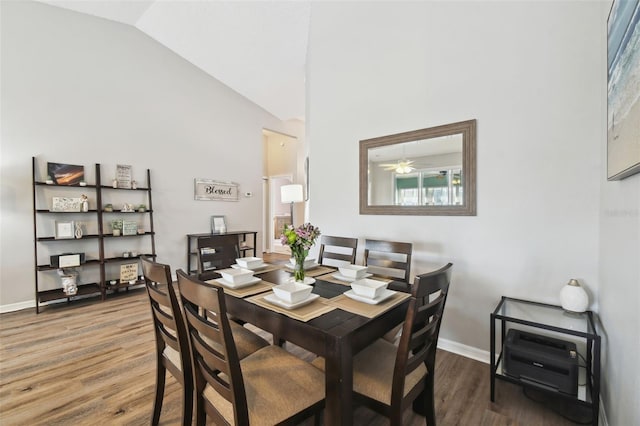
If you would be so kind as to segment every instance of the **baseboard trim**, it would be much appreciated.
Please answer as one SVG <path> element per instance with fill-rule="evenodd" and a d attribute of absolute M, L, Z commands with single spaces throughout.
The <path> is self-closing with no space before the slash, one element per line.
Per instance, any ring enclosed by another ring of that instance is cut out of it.
<path fill-rule="evenodd" d="M 16 303 L 5 305 L 0 305 L 0 313 L 4 313 L 13 312 L 21 310 L 35 307 L 35 301 L 31 300 L 33 301 L 28 301 Z"/>
<path fill-rule="evenodd" d="M 490 355 L 489 351 L 482 350 L 471 346 L 466 345 L 453 341 L 447 339 L 439 338 L 438 341 L 438 348 L 469 358 L 488 364 L 490 359 Z"/>

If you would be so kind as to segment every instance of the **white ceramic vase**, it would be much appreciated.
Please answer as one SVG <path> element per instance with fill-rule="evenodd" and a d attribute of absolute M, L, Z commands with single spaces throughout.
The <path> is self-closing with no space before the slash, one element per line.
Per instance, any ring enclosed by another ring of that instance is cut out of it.
<path fill-rule="evenodd" d="M 587 294 L 583 287 L 582 288 L 576 279 L 571 279 L 562 289 L 560 293 L 561 305 L 564 310 L 571 312 L 586 312 L 589 303 Z"/>

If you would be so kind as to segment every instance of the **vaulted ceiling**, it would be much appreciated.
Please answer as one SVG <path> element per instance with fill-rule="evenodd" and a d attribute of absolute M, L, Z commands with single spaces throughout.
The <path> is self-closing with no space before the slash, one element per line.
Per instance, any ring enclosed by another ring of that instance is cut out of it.
<path fill-rule="evenodd" d="M 203 0 L 199 1 L 123 0 L 78 1 L 74 0 L 39 0 L 45 3 L 115 21 L 135 27 L 264 109 L 282 120 L 297 118 L 304 119 L 305 95 L 305 70 L 310 8 L 310 1 L 277 1 L 259 2 Z"/>

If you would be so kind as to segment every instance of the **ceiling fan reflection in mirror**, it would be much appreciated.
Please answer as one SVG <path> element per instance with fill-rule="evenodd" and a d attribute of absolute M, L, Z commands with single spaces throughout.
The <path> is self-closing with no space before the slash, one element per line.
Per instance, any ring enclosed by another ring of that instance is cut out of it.
<path fill-rule="evenodd" d="M 380 164 L 380 167 L 383 167 L 387 171 L 394 171 L 399 174 L 407 174 L 417 169 L 413 166 L 414 160 L 402 160 L 395 163 Z"/>

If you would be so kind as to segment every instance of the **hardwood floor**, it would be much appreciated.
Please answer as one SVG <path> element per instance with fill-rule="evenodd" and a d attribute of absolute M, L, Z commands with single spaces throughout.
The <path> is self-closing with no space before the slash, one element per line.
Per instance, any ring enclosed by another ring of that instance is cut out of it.
<path fill-rule="evenodd" d="M 154 336 L 146 293 L 141 289 L 99 302 L 45 307 L 39 316 L 32 309 L 0 315 L 0 424 L 4 426 L 18 425 L 145 425 L 150 422 L 155 382 Z M 546 407 L 525 397 L 519 387 L 503 382 L 497 382 L 496 403 L 490 403 L 488 365 L 444 351 L 439 351 L 436 370 L 436 408 L 439 425 L 573 425 Z M 180 387 L 168 374 L 166 396 L 161 418 L 161 425 L 176 425 L 180 423 Z M 387 425 L 386 419 L 362 407 L 355 409 L 354 420 L 357 425 Z M 408 409 L 405 416 L 405 425 L 424 425 L 424 419 Z M 308 360 L 314 358 L 311 354 L 287 342 L 286 349 Z"/>

